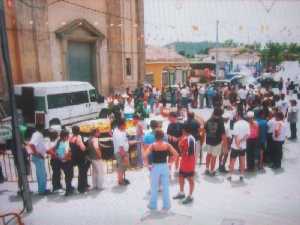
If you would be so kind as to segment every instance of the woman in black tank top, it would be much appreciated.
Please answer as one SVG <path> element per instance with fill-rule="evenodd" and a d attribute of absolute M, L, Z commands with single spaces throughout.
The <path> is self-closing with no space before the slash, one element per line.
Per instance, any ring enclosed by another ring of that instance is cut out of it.
<path fill-rule="evenodd" d="M 169 188 L 169 168 L 168 163 L 171 163 L 178 155 L 175 149 L 169 144 L 163 141 L 164 133 L 160 130 L 155 131 L 156 142 L 149 146 L 144 156 L 146 159 L 150 153 L 152 157 L 153 162 L 151 170 L 151 195 L 150 202 L 148 206 L 150 210 L 157 210 L 157 204 L 158 190 L 159 182 L 161 182 L 163 193 L 163 210 L 167 210 L 171 207 L 170 203 Z"/>
<path fill-rule="evenodd" d="M 72 157 L 73 165 L 78 167 L 78 192 L 82 193 L 86 192 L 88 188 L 87 173 L 89 169 L 90 165 L 90 163 L 86 158 L 86 148 L 84 144 L 80 135 L 80 130 L 78 126 L 73 126 L 72 129 L 72 136 L 69 141 L 72 154 Z"/>

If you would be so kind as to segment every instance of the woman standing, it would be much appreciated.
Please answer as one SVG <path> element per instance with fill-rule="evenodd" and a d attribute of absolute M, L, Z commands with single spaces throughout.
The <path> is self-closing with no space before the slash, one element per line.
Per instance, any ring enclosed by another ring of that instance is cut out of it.
<path fill-rule="evenodd" d="M 73 126 L 72 129 L 72 135 L 69 141 L 72 154 L 72 157 L 73 165 L 78 167 L 78 192 L 80 193 L 85 193 L 88 187 L 87 175 L 87 172 L 90 166 L 90 164 L 86 158 L 86 148 L 83 142 L 82 138 L 80 134 L 80 128 L 77 126 Z"/>
<path fill-rule="evenodd" d="M 71 152 L 69 144 L 69 132 L 65 130 L 62 130 L 60 134 L 60 138 L 57 143 L 56 148 L 56 154 L 59 161 L 59 168 L 64 171 L 65 179 L 66 191 L 65 196 L 71 195 L 74 191 L 74 188 L 72 187 L 73 169 L 73 165 L 71 159 Z"/>
<path fill-rule="evenodd" d="M 97 190 L 99 190 L 103 189 L 104 177 L 104 172 L 102 158 L 102 154 L 100 148 L 98 139 L 100 135 L 100 131 L 97 129 L 93 129 L 91 133 L 91 137 L 88 141 L 88 152 L 87 152 L 89 160 L 91 161 L 92 167 L 92 180 L 93 188 Z"/>
<path fill-rule="evenodd" d="M 170 204 L 169 187 L 169 179 L 170 173 L 169 175 L 168 157 L 171 153 L 172 157 L 169 160 L 169 164 L 173 159 L 178 157 L 178 154 L 174 148 L 169 144 L 163 141 L 164 135 L 163 131 L 157 130 L 155 133 L 156 142 L 149 146 L 144 156 L 146 159 L 150 153 L 152 157 L 151 180 L 151 194 L 150 203 L 148 207 L 151 210 L 156 210 L 157 208 L 158 189 L 159 183 L 161 183 L 163 192 L 163 210 L 169 210 L 171 206 Z"/>

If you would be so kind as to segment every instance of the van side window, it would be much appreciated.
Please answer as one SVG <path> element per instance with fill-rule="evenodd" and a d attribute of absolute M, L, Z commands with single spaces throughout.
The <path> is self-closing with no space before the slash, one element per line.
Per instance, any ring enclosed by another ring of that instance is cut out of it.
<path fill-rule="evenodd" d="M 93 90 L 89 90 L 90 101 L 92 102 L 96 102 L 97 100 L 97 93 L 95 89 L 91 89 Z"/>
<path fill-rule="evenodd" d="M 38 96 L 34 98 L 35 104 L 35 110 L 38 111 L 45 111 L 45 98 L 43 97 Z"/>
<path fill-rule="evenodd" d="M 71 105 L 75 105 L 87 103 L 89 102 L 88 98 L 88 94 L 87 91 L 82 91 L 78 92 L 70 93 L 70 95 Z"/>
<path fill-rule="evenodd" d="M 55 94 L 53 95 L 48 95 L 47 99 L 48 101 L 48 108 L 51 109 L 62 107 L 69 106 L 69 97 L 68 95 L 70 94 Z"/>

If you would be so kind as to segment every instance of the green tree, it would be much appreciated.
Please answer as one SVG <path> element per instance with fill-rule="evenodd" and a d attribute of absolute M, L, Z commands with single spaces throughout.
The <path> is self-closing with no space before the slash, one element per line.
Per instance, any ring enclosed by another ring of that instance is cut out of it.
<path fill-rule="evenodd" d="M 181 50 L 177 53 L 183 56 L 186 56 L 186 54 L 184 50 Z"/>
<path fill-rule="evenodd" d="M 227 41 L 226 39 L 222 45 L 224 47 L 228 47 L 231 48 L 239 46 L 237 45 L 239 44 L 235 43 L 233 39 L 228 39 Z"/>

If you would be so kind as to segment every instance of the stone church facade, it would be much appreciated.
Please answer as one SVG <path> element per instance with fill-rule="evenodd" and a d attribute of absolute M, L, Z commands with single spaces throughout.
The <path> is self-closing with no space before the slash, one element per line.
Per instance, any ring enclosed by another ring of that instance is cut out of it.
<path fill-rule="evenodd" d="M 115 91 L 119 91 L 127 87 L 134 87 L 144 82 L 144 63 L 145 59 L 144 46 L 144 12 L 142 0 L 33 0 L 26 1 L 27 4 L 14 0 L 5 0 L 6 22 L 14 83 L 24 83 L 44 81 L 78 80 L 91 82 L 101 93 L 106 95 Z"/>

